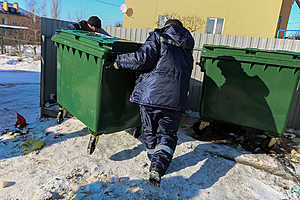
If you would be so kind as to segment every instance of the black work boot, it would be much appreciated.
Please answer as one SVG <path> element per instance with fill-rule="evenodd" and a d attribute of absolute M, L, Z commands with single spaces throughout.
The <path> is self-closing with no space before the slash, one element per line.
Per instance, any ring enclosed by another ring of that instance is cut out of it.
<path fill-rule="evenodd" d="M 157 170 L 153 169 L 150 170 L 149 181 L 150 185 L 157 187 L 160 187 L 161 176 Z"/>

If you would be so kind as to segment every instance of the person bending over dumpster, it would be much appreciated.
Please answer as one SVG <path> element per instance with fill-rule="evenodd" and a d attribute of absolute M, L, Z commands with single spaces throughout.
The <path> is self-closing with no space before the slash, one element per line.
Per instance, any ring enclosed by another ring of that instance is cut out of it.
<path fill-rule="evenodd" d="M 105 31 L 103 30 L 101 24 L 102 24 L 100 19 L 96 16 L 92 16 L 87 20 L 89 21 L 83 20 L 82 20 L 77 23 L 73 23 L 69 25 L 69 29 L 75 30 L 79 30 L 91 32 L 95 32 L 107 35 L 110 35 Z"/>
<path fill-rule="evenodd" d="M 160 187 L 161 178 L 165 173 L 168 168 L 173 156 L 177 143 L 177 133 L 179 126 L 181 115 L 184 111 L 188 93 L 190 79 L 193 66 L 193 59 L 192 52 L 194 45 L 194 40 L 189 31 L 185 28 L 179 20 L 175 19 L 170 19 L 165 24 L 163 28 L 154 30 L 147 39 L 145 43 L 134 53 L 122 54 L 117 55 L 114 64 L 110 66 L 119 69 L 127 69 L 137 71 L 140 73 L 133 91 L 130 98 L 131 102 L 139 104 L 140 108 L 140 112 L 143 129 L 142 135 L 147 150 L 147 155 L 151 162 L 149 173 L 149 183 L 154 186 Z"/>

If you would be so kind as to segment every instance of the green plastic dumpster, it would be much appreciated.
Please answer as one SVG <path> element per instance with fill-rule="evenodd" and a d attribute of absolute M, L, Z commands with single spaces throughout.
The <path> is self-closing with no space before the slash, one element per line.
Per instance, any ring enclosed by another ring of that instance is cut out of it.
<path fill-rule="evenodd" d="M 300 64 L 300 53 L 281 51 L 265 51 L 257 49 L 250 49 L 232 48 L 224 46 L 204 45 L 202 51 L 201 60 L 204 73 L 203 88 L 200 109 L 200 117 L 205 120 L 211 120 L 230 123 L 237 125 L 254 128 L 263 131 L 267 134 L 277 136 L 281 136 L 285 129 L 293 98 L 296 90 L 299 86 Z"/>
<path fill-rule="evenodd" d="M 136 51 L 140 46 L 140 44 L 119 39 L 99 34 L 73 30 L 59 30 L 52 38 L 57 47 L 57 100 L 60 106 L 84 123 L 89 129 L 92 135 L 97 136 L 104 133 L 110 133 L 134 127 L 140 126 L 139 110 L 137 105 L 129 102 L 129 97 L 135 85 L 135 74 L 131 71 L 108 69 L 106 66 L 110 65 L 112 61 L 111 57 L 113 53 L 124 53 Z"/>

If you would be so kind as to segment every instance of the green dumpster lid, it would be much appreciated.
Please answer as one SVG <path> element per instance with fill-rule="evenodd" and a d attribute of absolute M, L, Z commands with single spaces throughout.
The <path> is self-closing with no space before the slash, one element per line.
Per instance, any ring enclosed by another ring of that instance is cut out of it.
<path fill-rule="evenodd" d="M 141 44 L 131 41 L 125 40 L 115 37 L 108 36 L 103 34 L 83 31 L 77 30 L 69 30 L 59 29 L 56 33 L 51 39 L 55 42 L 58 47 L 60 45 L 64 46 L 85 52 L 95 56 L 99 56 L 99 51 L 103 52 L 104 51 L 108 51 L 116 53 L 121 53 L 132 52 L 132 49 L 138 48 Z"/>
<path fill-rule="evenodd" d="M 284 67 L 300 68 L 300 52 L 296 52 L 276 50 L 264 50 L 253 48 L 236 48 L 227 46 L 217 45 L 209 45 L 205 44 L 207 45 L 203 45 L 202 53 L 201 54 L 201 58 L 209 58 L 218 60 L 219 59 L 233 59 L 239 61 L 253 63 L 257 63 L 267 65 L 271 65 L 275 66 Z"/>

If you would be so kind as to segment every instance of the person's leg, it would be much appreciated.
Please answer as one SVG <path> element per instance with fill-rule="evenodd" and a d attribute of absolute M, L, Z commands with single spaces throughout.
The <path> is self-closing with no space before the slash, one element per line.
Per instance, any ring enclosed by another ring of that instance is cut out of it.
<path fill-rule="evenodd" d="M 151 107 L 140 106 L 140 113 L 142 124 L 143 129 L 142 132 L 142 138 L 147 150 L 147 154 L 150 161 L 151 161 L 153 152 L 156 146 L 157 142 L 156 134 L 157 130 L 158 124 L 155 120 L 156 114 Z"/>
<path fill-rule="evenodd" d="M 181 116 L 180 112 L 169 110 L 161 110 L 157 118 L 158 122 L 157 134 L 156 141 L 157 144 L 154 151 L 151 161 L 150 172 L 150 176 L 149 180 L 152 185 L 159 186 L 160 184 L 160 178 L 164 175 L 170 164 L 176 147 L 178 138 L 177 137 L 177 133 L 179 126 Z"/>

